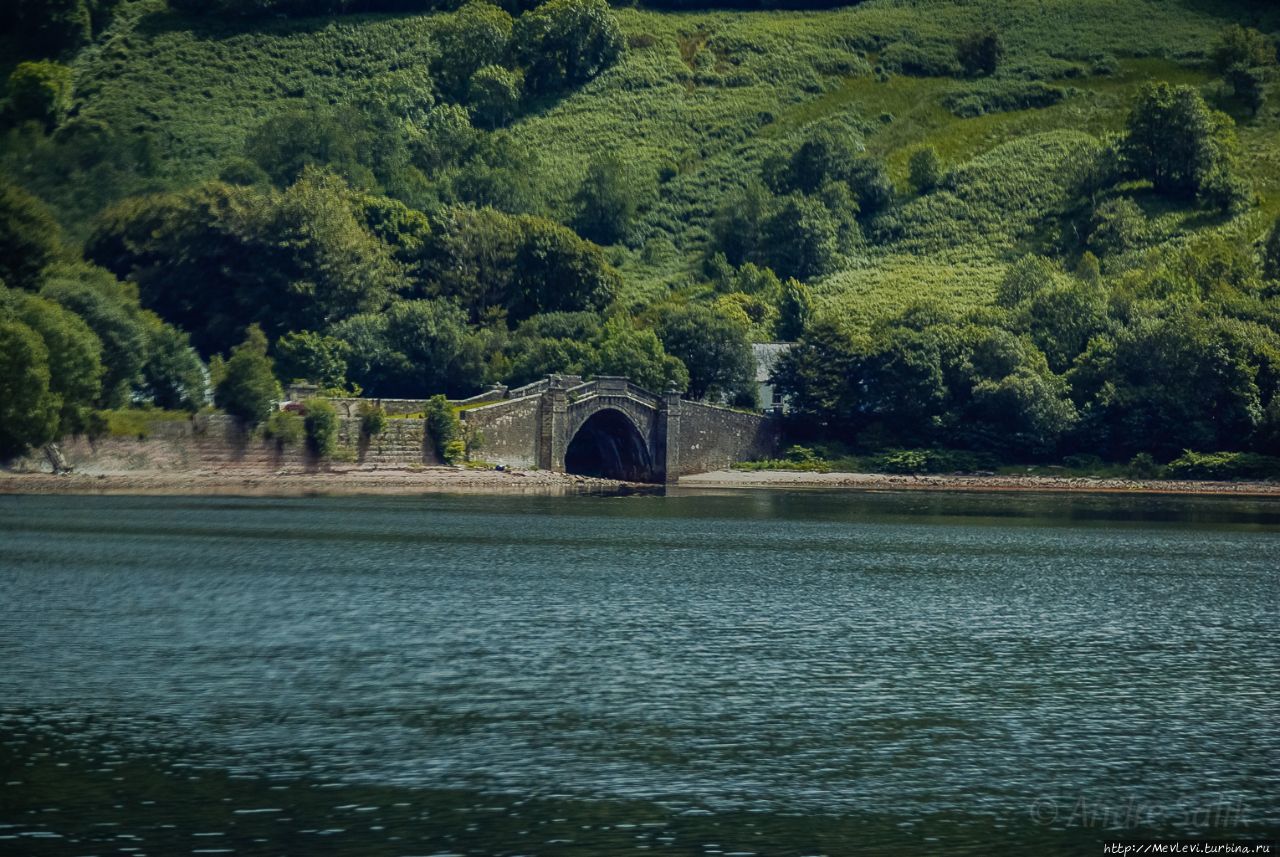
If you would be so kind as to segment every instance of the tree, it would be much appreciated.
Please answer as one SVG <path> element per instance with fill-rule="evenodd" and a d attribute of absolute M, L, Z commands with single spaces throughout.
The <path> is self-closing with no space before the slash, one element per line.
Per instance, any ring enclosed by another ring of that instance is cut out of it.
<path fill-rule="evenodd" d="M 1067 384 L 1041 361 L 1037 363 L 1020 365 L 1002 378 L 979 381 L 973 388 L 967 423 L 985 422 L 995 437 L 994 447 L 1004 454 L 1037 458 L 1045 456 L 1055 451 L 1062 437 L 1073 428 L 1077 420 L 1076 409 L 1068 397 Z"/>
<path fill-rule="evenodd" d="M 1277 52 L 1276 45 L 1271 38 L 1255 29 L 1233 24 L 1225 28 L 1220 34 L 1211 51 L 1211 59 L 1216 70 L 1222 74 L 1234 67 L 1252 68 L 1277 64 Z"/>
<path fill-rule="evenodd" d="M 1087 245 L 1092 252 L 1103 258 L 1122 254 L 1140 248 L 1149 239 L 1150 231 L 1145 212 L 1129 197 L 1117 197 L 1103 201 L 1094 208 L 1088 227 Z"/>
<path fill-rule="evenodd" d="M 47 130 L 51 130 L 63 121 L 71 108 L 73 84 L 71 69 L 64 65 L 49 61 L 19 63 L 8 79 L 9 108 L 14 119 L 21 121 L 35 121 L 41 123 Z"/>
<path fill-rule="evenodd" d="M 159 408 L 194 412 L 206 404 L 206 370 L 186 333 L 152 316 L 146 360 L 141 369 L 141 382 L 136 391 Z"/>
<path fill-rule="evenodd" d="M 961 38 L 956 46 L 956 57 L 967 76 L 992 75 L 1004 57 L 1005 50 L 998 31 L 990 29 L 971 33 Z"/>
<path fill-rule="evenodd" d="M 486 128 L 494 128 L 504 125 L 512 119 L 518 111 L 523 92 L 524 78 L 522 71 L 506 69 L 496 64 L 479 68 L 471 77 L 468 88 L 467 99 L 477 124 Z"/>
<path fill-rule="evenodd" d="M 712 246 L 722 252 L 730 265 L 740 265 L 755 257 L 765 226 L 775 205 L 774 197 L 761 181 L 752 180 L 742 190 L 727 197 L 717 213 L 711 227 Z"/>
<path fill-rule="evenodd" d="M 499 67 L 507 57 L 513 31 L 513 18 L 504 9 L 483 0 L 470 0 L 453 14 L 445 16 L 435 31 L 440 50 L 434 65 L 443 90 L 457 99 L 465 96 L 473 76 L 484 67 Z"/>
<path fill-rule="evenodd" d="M 483 382 L 485 373 L 483 341 L 466 326 L 467 314 L 452 301 L 438 299 L 396 302 L 385 312 L 355 315 L 334 326 L 329 332 L 349 346 L 349 377 L 372 395 L 380 397 L 422 397 L 440 392 L 458 395 L 469 395 L 477 391 Z"/>
<path fill-rule="evenodd" d="M 48 350 L 39 334 L 26 325 L 17 321 L 0 317 L 0 461 L 5 461 L 56 439 L 60 405 L 59 397 L 50 390 L 50 371 L 48 363 Z"/>
<path fill-rule="evenodd" d="M 860 376 L 864 350 L 861 344 L 857 344 L 831 319 L 818 319 L 804 330 L 793 347 L 779 357 L 774 369 L 773 380 L 778 394 L 787 404 L 793 416 L 793 423 L 801 433 L 812 436 L 820 434 L 851 440 L 863 423 L 854 391 L 856 379 Z"/>
<path fill-rule="evenodd" d="M 283 193 L 270 188 L 236 187 L 214 181 L 176 194 L 161 194 L 124 200 L 101 214 L 86 245 L 86 255 L 120 276 L 136 281 L 142 305 L 191 333 L 196 348 L 205 355 L 225 350 L 238 341 L 247 325 L 257 323 L 274 336 L 293 328 L 321 329 L 348 315 L 377 309 L 408 286 L 404 268 L 395 256 L 396 249 L 371 232 L 363 218 L 370 210 L 367 195 L 356 193 L 334 174 L 308 168 L 297 182 Z M 389 237 L 398 227 L 382 224 Z"/>
<path fill-rule="evenodd" d="M 353 110 L 316 106 L 285 111 L 269 118 L 247 136 L 244 154 L 265 171 L 277 186 L 286 187 L 297 181 L 307 167 L 326 167 L 350 179 L 359 176 L 364 170 L 360 142 L 366 131 L 362 118 Z"/>
<path fill-rule="evenodd" d="M 930 145 L 917 149 L 911 156 L 908 163 L 909 171 L 909 179 L 912 189 L 918 194 L 923 195 L 934 189 L 942 178 L 942 163 L 936 149 Z"/>
<path fill-rule="evenodd" d="M 304 428 L 309 451 L 317 458 L 326 458 L 332 455 L 337 446 L 338 418 L 335 408 L 328 400 L 321 398 L 311 398 L 304 403 Z"/>
<path fill-rule="evenodd" d="M 1056 372 L 1062 372 L 1070 368 L 1077 356 L 1083 352 L 1092 338 L 1106 329 L 1108 325 L 1106 292 L 1094 285 L 1078 281 L 1073 281 L 1039 291 L 1024 305 L 1021 318 L 1034 343 L 1044 354 L 1050 369 Z"/>
<path fill-rule="evenodd" d="M 74 50 L 89 41 L 94 29 L 94 13 L 97 13 L 99 28 L 103 25 L 116 4 L 114 0 L 10 0 L 13 5 L 14 30 L 26 48 L 48 54 Z"/>
<path fill-rule="evenodd" d="M 526 69 L 526 79 L 531 89 L 538 92 L 546 92 L 587 81 L 614 63 L 621 55 L 624 45 L 621 29 L 609 5 L 603 0 L 549 0 L 518 19 L 514 32 L 515 54 Z"/>
<path fill-rule="evenodd" d="M 587 309 L 600 311 L 609 304 L 621 289 L 622 277 L 607 261 L 600 247 L 580 238 L 570 230 L 541 218 L 521 218 L 522 243 L 515 261 L 515 289 L 507 304 L 508 318 L 518 320 L 540 312 L 569 312 Z"/>
<path fill-rule="evenodd" d="M 576 212 L 573 223 L 575 230 L 585 238 L 603 244 L 613 244 L 624 240 L 639 206 L 651 188 L 617 154 L 607 154 L 591 160 L 586 175 L 573 201 Z"/>
<path fill-rule="evenodd" d="M 1229 335 L 1227 323 L 1184 310 L 1162 317 L 1139 316 L 1112 336 L 1096 336 L 1068 374 L 1074 398 L 1080 407 L 1089 444 L 1123 458 L 1144 450 L 1169 459 L 1185 449 L 1210 450 L 1239 449 L 1262 421 L 1262 404 L 1255 371 L 1237 339 Z"/>
<path fill-rule="evenodd" d="M 889 207 L 893 203 L 894 189 L 887 168 L 881 159 L 869 156 L 863 156 L 854 160 L 846 181 L 858 204 L 859 217 L 865 220 L 873 217 Z"/>
<path fill-rule="evenodd" d="M 272 412 L 275 402 L 283 397 L 273 373 L 273 363 L 268 354 L 268 339 L 257 324 L 248 327 L 244 341 L 233 349 L 231 355 L 225 364 L 224 373 L 215 390 L 215 404 L 230 415 L 248 424 L 254 425 L 265 421 Z"/>
<path fill-rule="evenodd" d="M 799 194 L 793 194 L 782 199 L 763 226 L 760 251 L 764 263 L 782 275 L 802 279 L 813 279 L 828 273 L 834 266 L 838 257 L 837 226 L 829 211 L 820 202 Z"/>
<path fill-rule="evenodd" d="M 7 181 L 0 179 L 0 280 L 13 287 L 29 290 L 37 289 L 42 271 L 59 256 L 61 249 L 61 230 L 48 207 L 34 196 Z"/>
<path fill-rule="evenodd" d="M 332 336 L 312 331 L 303 330 L 291 332 L 278 339 L 275 345 L 275 365 L 278 377 L 283 383 L 300 382 L 312 383 L 326 390 L 342 389 L 345 385 L 350 346 L 342 340 Z"/>
<path fill-rule="evenodd" d="M 784 341 L 795 341 L 802 336 L 813 314 L 813 298 L 807 286 L 793 278 L 789 278 L 784 284 L 779 306 L 778 337 Z"/>
<path fill-rule="evenodd" d="M 754 383 L 754 360 L 746 326 L 699 304 L 689 304 L 665 313 L 656 331 L 666 352 L 680 360 L 686 367 L 688 375 L 687 395 L 693 399 L 720 398 L 732 399 L 738 395 L 750 391 Z"/>
<path fill-rule="evenodd" d="M 684 391 L 689 383 L 688 371 L 679 359 L 666 353 L 654 330 L 637 328 L 628 317 L 615 316 L 604 325 L 587 369 L 589 374 L 623 376 L 639 386 L 655 392 Z"/>
<path fill-rule="evenodd" d="M 1241 65 L 1234 65 L 1227 70 L 1224 77 L 1237 97 L 1249 108 L 1252 115 L 1256 116 L 1266 104 L 1266 90 L 1267 74 L 1264 69 L 1257 67 L 1248 67 Z"/>
<path fill-rule="evenodd" d="M 104 372 L 101 382 L 101 393 L 97 403 L 100 407 L 120 407 L 128 402 L 132 391 L 141 381 L 141 371 L 147 359 L 149 338 L 147 322 L 136 300 L 126 285 L 119 282 L 106 271 L 82 263 L 73 265 L 57 265 L 50 269 L 39 295 L 70 310 L 83 319 L 101 343 Z"/>
<path fill-rule="evenodd" d="M 810 132 L 788 158 L 773 158 L 765 163 L 762 170 L 764 180 L 777 195 L 792 192 L 811 194 L 829 180 L 848 181 L 854 170 L 854 165 L 859 157 L 859 150 L 847 134 L 828 127 L 822 127 Z"/>
<path fill-rule="evenodd" d="M 1012 265 L 1008 270 L 997 288 L 995 301 L 998 306 L 1009 308 L 1021 305 L 1032 299 L 1036 294 L 1051 288 L 1059 281 L 1060 269 L 1056 263 L 1044 257 L 1032 254 L 1028 254 Z"/>
<path fill-rule="evenodd" d="M 1143 84 L 1128 121 L 1128 133 L 1121 149 L 1132 170 L 1140 177 L 1150 180 L 1158 192 L 1175 196 L 1192 197 L 1200 195 L 1216 181 L 1228 180 L 1233 173 L 1232 152 L 1234 145 L 1233 122 L 1224 114 L 1210 110 L 1197 90 L 1189 86 L 1172 86 L 1163 82 Z"/>
<path fill-rule="evenodd" d="M 28 293 L 0 288 L 0 317 L 6 314 L 39 334 L 47 352 L 48 390 L 58 401 L 58 418 L 54 436 L 81 432 L 87 427 L 89 412 L 99 396 L 103 371 L 101 360 L 102 345 L 95 334 L 79 316 L 57 304 Z"/>

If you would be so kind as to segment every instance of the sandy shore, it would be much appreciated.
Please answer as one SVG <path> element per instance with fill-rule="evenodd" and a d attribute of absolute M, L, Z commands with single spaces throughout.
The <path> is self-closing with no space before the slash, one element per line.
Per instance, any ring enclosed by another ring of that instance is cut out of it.
<path fill-rule="evenodd" d="M 683 477 L 678 481 L 681 488 L 771 488 L 806 488 L 829 489 L 1031 492 L 1072 492 L 1257 496 L 1280 497 L 1280 484 L 1263 482 L 1223 482 L 1180 480 L 1141 480 L 1038 476 L 910 475 L 843 473 L 818 473 L 787 471 L 734 471 L 730 470 Z"/>
<path fill-rule="evenodd" d="M 300 471 L 265 472 L 261 470 L 97 472 L 76 472 L 56 476 L 50 473 L 20 473 L 0 471 L 0 494 L 100 494 L 304 496 L 308 495 L 411 494 L 435 492 L 562 494 L 597 493 L 614 494 L 656 490 L 651 486 L 542 471 L 520 471 L 467 470 L 449 467 L 427 467 L 419 469 L 334 469 L 314 472 Z"/>

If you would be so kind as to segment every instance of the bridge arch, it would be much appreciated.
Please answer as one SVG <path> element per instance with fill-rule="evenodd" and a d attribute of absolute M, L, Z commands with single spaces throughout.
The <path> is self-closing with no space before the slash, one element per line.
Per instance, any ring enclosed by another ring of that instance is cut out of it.
<path fill-rule="evenodd" d="M 606 407 L 595 410 L 585 419 L 570 438 L 565 451 L 564 467 L 567 473 L 637 482 L 661 481 L 656 469 L 653 455 L 646 435 L 627 414 L 615 408 Z"/>

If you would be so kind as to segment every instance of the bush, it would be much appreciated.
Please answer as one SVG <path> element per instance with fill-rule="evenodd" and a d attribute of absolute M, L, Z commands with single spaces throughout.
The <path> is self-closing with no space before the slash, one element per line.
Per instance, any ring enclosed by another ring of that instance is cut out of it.
<path fill-rule="evenodd" d="M 71 68 L 55 62 L 40 61 L 20 63 L 10 76 L 8 81 L 9 107 L 13 119 L 20 121 L 34 120 L 41 123 L 48 129 L 54 128 L 65 118 L 71 106 L 73 82 Z"/>
<path fill-rule="evenodd" d="M 923 449 L 891 450 L 872 458 L 872 470 L 890 473 L 931 473 L 972 472 L 991 469 L 995 466 L 995 459 L 988 455 L 962 451 L 929 448 Z"/>
<path fill-rule="evenodd" d="M 268 439 L 275 440 L 280 447 L 291 445 L 296 445 L 302 442 L 305 436 L 305 430 L 303 417 L 296 413 L 288 411 L 275 411 L 270 415 L 264 427 L 264 436 Z"/>
<path fill-rule="evenodd" d="M 361 404 L 359 414 L 361 422 L 361 432 L 366 437 L 371 437 L 379 435 L 385 430 L 387 417 L 384 409 L 379 405 L 366 402 Z"/>
<path fill-rule="evenodd" d="M 234 348 L 222 371 L 223 375 L 215 389 L 215 404 L 230 415 L 250 424 L 257 424 L 267 419 L 272 412 L 274 403 L 282 397 L 280 388 L 274 377 L 271 359 L 267 355 L 268 345 L 266 337 L 257 325 L 251 325 L 243 342 Z"/>
<path fill-rule="evenodd" d="M 886 47 L 880 54 L 880 67 L 886 70 L 914 76 L 951 76 L 960 72 L 961 67 L 957 61 L 954 48 L 946 43 L 940 42 L 924 45 L 905 42 L 897 42 Z"/>
<path fill-rule="evenodd" d="M 1255 453 L 1239 452 L 1225 452 L 1201 453 L 1185 450 L 1182 455 L 1168 465 L 1168 472 L 1173 478 L 1226 480 L 1241 479 L 1280 479 L 1280 458 Z"/>
<path fill-rule="evenodd" d="M 1142 452 L 1134 456 L 1128 464 L 1127 470 L 1130 477 L 1138 479 L 1150 479 L 1159 478 L 1164 475 L 1165 469 L 1158 464 L 1150 453 Z"/>
<path fill-rule="evenodd" d="M 942 165 L 941 160 L 935 148 L 931 146 L 926 146 L 914 151 L 909 160 L 909 179 L 912 189 L 918 194 L 924 194 L 934 189 L 942 177 Z"/>
<path fill-rule="evenodd" d="M 483 127 L 494 128 L 505 124 L 513 118 L 519 107 L 524 84 L 523 75 L 519 70 L 509 70 L 496 65 L 479 68 L 471 77 L 468 92 L 468 101 L 477 124 Z"/>
<path fill-rule="evenodd" d="M 962 118 L 972 118 L 986 114 L 1052 106 L 1062 100 L 1067 95 L 1063 89 L 1037 81 L 1030 82 L 1014 81 L 982 81 L 943 97 L 943 104 L 955 115 Z"/>
<path fill-rule="evenodd" d="M 442 458 L 445 463 L 451 465 L 456 465 L 463 462 L 466 456 L 466 445 L 464 441 L 460 439 L 456 439 L 445 444 L 442 454 Z"/>
<path fill-rule="evenodd" d="M 306 401 L 305 408 L 304 426 L 308 448 L 312 454 L 318 458 L 326 458 L 331 456 L 337 447 L 338 417 L 334 406 L 326 399 L 314 398 Z"/>
<path fill-rule="evenodd" d="M 961 39 L 956 46 L 956 58 L 967 75 L 972 76 L 993 74 L 1004 56 L 1005 50 L 999 35 L 995 30 L 988 30 L 971 33 Z"/>
<path fill-rule="evenodd" d="M 11 287 L 34 290 L 38 287 L 41 273 L 61 252 L 60 230 L 49 208 L 38 199 L 15 185 L 0 179 L 0 281 Z"/>
<path fill-rule="evenodd" d="M 516 57 L 526 66 L 526 79 L 531 89 L 542 92 L 551 91 L 587 81 L 614 63 L 623 51 L 624 41 L 617 19 L 605 0 L 550 0 L 520 17 L 516 23 L 514 36 Z"/>
<path fill-rule="evenodd" d="M 426 430 L 432 441 L 434 450 L 442 462 L 453 463 L 449 459 L 450 443 L 462 443 L 462 425 L 456 411 L 443 395 L 436 395 L 427 401 L 424 411 Z M 465 452 L 465 442 L 463 448 Z"/>

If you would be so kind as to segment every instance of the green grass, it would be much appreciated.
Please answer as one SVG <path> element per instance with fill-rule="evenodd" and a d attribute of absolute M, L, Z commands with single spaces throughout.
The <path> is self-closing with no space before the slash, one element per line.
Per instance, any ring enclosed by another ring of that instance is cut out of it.
<path fill-rule="evenodd" d="M 104 411 L 107 422 L 107 434 L 112 437 L 130 437 L 145 438 L 149 436 L 152 425 L 157 422 L 182 422 L 190 420 L 191 414 L 185 411 L 168 411 L 149 408 L 145 409 L 123 409 Z"/>

